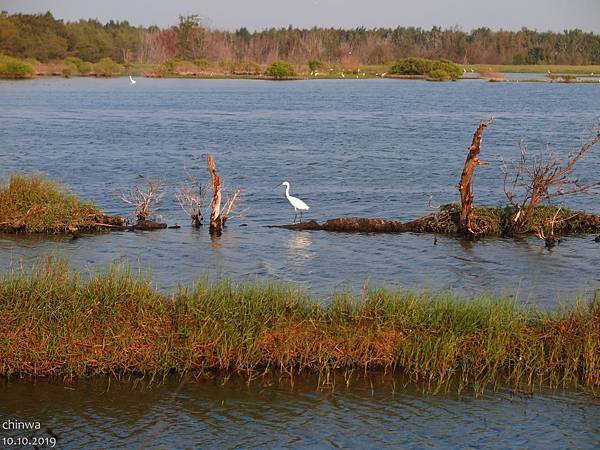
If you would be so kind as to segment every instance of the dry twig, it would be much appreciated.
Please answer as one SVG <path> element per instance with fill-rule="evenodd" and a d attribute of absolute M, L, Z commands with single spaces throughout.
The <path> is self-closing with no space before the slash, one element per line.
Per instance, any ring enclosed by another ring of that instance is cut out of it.
<path fill-rule="evenodd" d="M 149 180 L 145 189 L 139 186 L 134 186 L 128 193 L 120 193 L 120 199 L 124 202 L 135 207 L 135 215 L 139 222 L 140 221 L 147 220 L 153 213 L 164 194 L 162 181 L 158 180 Z"/>

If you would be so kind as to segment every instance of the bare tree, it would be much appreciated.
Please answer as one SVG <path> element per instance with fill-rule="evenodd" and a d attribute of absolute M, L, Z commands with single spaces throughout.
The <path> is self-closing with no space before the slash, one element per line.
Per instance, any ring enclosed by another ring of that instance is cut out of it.
<path fill-rule="evenodd" d="M 593 182 L 581 185 L 578 179 L 572 177 L 574 166 L 582 157 L 586 155 L 593 146 L 600 141 L 600 127 L 596 128 L 593 138 L 581 146 L 579 150 L 570 154 L 564 161 L 552 152 L 546 157 L 541 155 L 530 160 L 527 148 L 520 142 L 521 157 L 512 175 L 505 165 L 502 169 L 504 174 L 504 192 L 509 203 L 516 211 L 515 215 L 512 220 L 512 234 L 520 234 L 528 227 L 536 207 L 555 198 L 587 192 L 594 187 L 599 186 L 600 182 Z M 518 190 L 523 191 L 522 198 L 517 199 L 516 194 Z"/>
<path fill-rule="evenodd" d="M 461 198 L 461 210 L 459 220 L 459 232 L 467 234 L 477 234 L 476 230 L 473 230 L 471 222 L 473 213 L 474 205 L 473 185 L 472 178 L 476 167 L 486 162 L 479 160 L 479 156 L 484 129 L 492 124 L 492 117 L 484 122 L 481 122 L 474 134 L 471 146 L 469 147 L 469 151 L 458 186 Z"/>
<path fill-rule="evenodd" d="M 232 214 L 239 202 L 241 191 L 240 189 L 236 189 L 234 193 L 228 197 L 222 209 L 221 210 L 222 188 L 222 184 L 221 179 L 216 169 L 216 165 L 213 157 L 211 154 L 207 154 L 207 164 L 212 183 L 212 193 L 213 191 L 211 206 L 210 225 L 209 232 L 212 234 L 220 235 L 223 227 Z"/>
<path fill-rule="evenodd" d="M 164 194 L 163 185 L 162 181 L 158 180 L 149 180 L 146 185 L 145 189 L 139 186 L 135 186 L 128 192 L 124 193 L 120 193 L 121 200 L 135 207 L 135 215 L 138 221 L 139 222 L 147 220 L 154 212 L 158 203 L 159 203 Z"/>
<path fill-rule="evenodd" d="M 188 181 L 186 185 L 181 186 L 175 194 L 181 208 L 186 212 L 193 222 L 196 227 L 200 227 L 202 224 L 202 209 L 206 196 L 206 187 L 201 184 L 192 174 L 188 172 Z"/>

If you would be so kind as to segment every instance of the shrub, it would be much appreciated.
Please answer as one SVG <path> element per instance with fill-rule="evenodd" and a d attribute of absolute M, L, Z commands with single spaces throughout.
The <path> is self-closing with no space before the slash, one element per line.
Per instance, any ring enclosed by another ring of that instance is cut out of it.
<path fill-rule="evenodd" d="M 92 64 L 79 58 L 75 57 L 67 57 L 64 62 L 74 65 L 79 73 L 84 75 L 89 74 L 92 70 Z"/>
<path fill-rule="evenodd" d="M 462 77 L 462 70 L 460 66 L 447 59 L 433 60 L 422 58 L 411 58 L 413 57 L 399 60 L 391 67 L 391 72 L 395 74 L 408 75 L 428 75 L 429 78 L 434 79 L 456 79 Z M 442 78 L 437 78 L 441 76 L 443 71 L 446 76 Z"/>
<path fill-rule="evenodd" d="M 99 62 L 94 65 L 94 70 L 96 75 L 110 77 L 119 74 L 121 71 L 121 66 L 115 62 L 110 58 L 102 58 Z"/>
<path fill-rule="evenodd" d="M 410 57 L 411 58 L 407 58 L 399 60 L 391 67 L 391 73 L 405 75 L 423 75 L 427 74 L 433 70 L 433 61 L 427 59 Z"/>
<path fill-rule="evenodd" d="M 309 60 L 308 63 L 309 70 L 312 72 L 316 71 L 322 68 L 323 68 L 324 65 L 322 61 L 318 60 Z"/>
<path fill-rule="evenodd" d="M 174 58 L 173 58 L 166 61 L 165 60 L 164 66 L 166 70 L 168 73 L 172 73 L 176 71 L 177 66 L 180 62 L 180 61 Z"/>
<path fill-rule="evenodd" d="M 440 69 L 436 69 L 431 71 L 428 75 L 428 80 L 437 81 L 441 81 L 450 80 L 451 76 L 444 70 Z"/>
<path fill-rule="evenodd" d="M 291 64 L 284 61 L 276 61 L 269 66 L 265 73 L 268 76 L 270 76 L 276 79 L 281 79 L 287 77 L 291 77 L 296 75 L 294 67 Z"/>
<path fill-rule="evenodd" d="M 463 72 L 460 66 L 447 59 L 442 59 L 433 62 L 433 66 L 432 70 L 440 70 L 446 72 L 451 79 L 457 79 L 462 77 Z"/>
<path fill-rule="evenodd" d="M 0 78 L 17 79 L 22 79 L 31 77 L 34 73 L 34 69 L 31 65 L 19 60 L 18 59 L 3 55 L 0 55 Z"/>
<path fill-rule="evenodd" d="M 195 59 L 193 62 L 194 65 L 201 68 L 205 68 L 209 66 L 209 62 L 206 59 L 202 58 L 197 58 L 199 59 Z"/>

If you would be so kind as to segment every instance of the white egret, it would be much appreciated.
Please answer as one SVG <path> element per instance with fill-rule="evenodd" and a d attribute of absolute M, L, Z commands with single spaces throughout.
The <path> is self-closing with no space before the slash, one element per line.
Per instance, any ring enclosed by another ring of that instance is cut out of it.
<path fill-rule="evenodd" d="M 129 75 L 130 83 L 131 85 L 132 83 L 132 85 L 137 83 L 137 81 L 133 79 L 131 75 Z"/>
<path fill-rule="evenodd" d="M 286 191 L 285 193 L 288 200 L 293 207 L 295 212 L 294 223 L 296 222 L 297 212 L 300 211 L 300 223 L 302 219 L 302 213 L 309 210 L 309 206 L 305 202 L 298 198 L 289 195 L 290 184 L 288 181 L 284 181 L 280 186 L 286 186 Z"/>
<path fill-rule="evenodd" d="M 386 72 L 385 72 L 381 74 L 381 77 L 386 77 L 384 76 L 388 73 Z"/>

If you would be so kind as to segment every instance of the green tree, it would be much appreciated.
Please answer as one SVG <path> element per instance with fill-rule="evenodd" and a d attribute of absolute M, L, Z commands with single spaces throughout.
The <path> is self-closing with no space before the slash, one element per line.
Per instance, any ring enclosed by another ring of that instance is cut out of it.
<path fill-rule="evenodd" d="M 179 15 L 179 23 L 176 29 L 177 35 L 177 54 L 179 58 L 186 60 L 193 60 L 204 56 L 204 48 L 206 31 L 198 15 L 193 15 L 183 16 Z"/>

